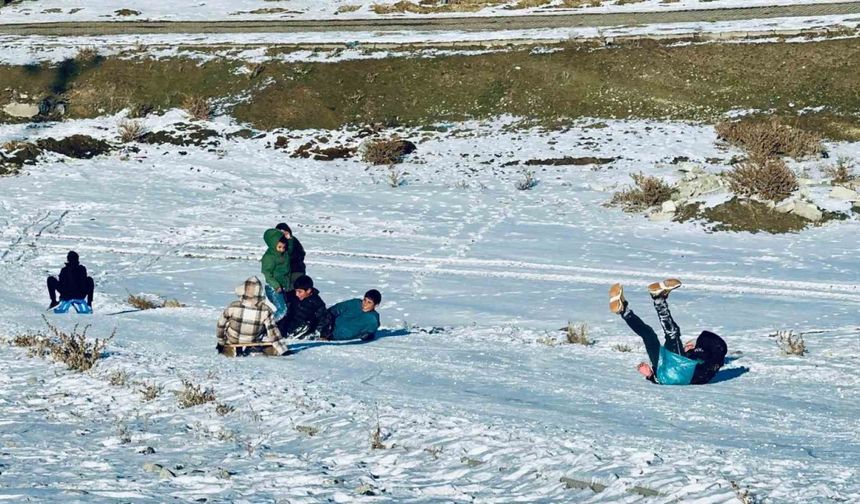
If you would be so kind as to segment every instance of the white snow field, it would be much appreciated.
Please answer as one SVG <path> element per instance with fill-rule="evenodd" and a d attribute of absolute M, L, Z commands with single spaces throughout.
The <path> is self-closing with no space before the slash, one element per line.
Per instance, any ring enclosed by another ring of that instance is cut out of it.
<path fill-rule="evenodd" d="M 215 148 L 153 146 L 82 161 L 57 157 L 0 181 L 0 336 L 46 328 L 41 316 L 64 328 L 91 323 L 90 337 L 118 334 L 94 369 L 82 375 L 0 344 L 0 500 L 44 502 L 546 502 L 824 503 L 860 501 L 860 370 L 857 216 L 785 235 L 713 232 L 696 223 L 657 222 L 602 205 L 637 170 L 675 180 L 680 176 L 668 161 L 682 155 L 714 172 L 725 168 L 706 157 L 726 160 L 738 152 L 716 145 L 712 127 L 668 122 L 582 121 L 565 131 L 510 130 L 511 118 L 447 126 L 447 132 L 402 131 L 419 149 L 402 165 L 407 183 L 394 189 L 386 183 L 388 170 L 354 160 L 313 161 L 265 147 L 278 133 L 252 140 L 224 140 Z M 329 304 L 377 287 L 383 292 L 380 338 L 368 343 L 294 342 L 292 356 L 227 359 L 215 354 L 214 322 L 240 282 L 258 272 L 264 229 L 286 220 L 308 250 L 308 270 Z M 669 300 L 687 338 L 711 328 L 729 342 L 729 361 L 711 385 L 682 387 L 656 386 L 642 379 L 633 367 L 646 357 L 638 338 L 607 307 L 607 286 L 623 281 L 632 306 L 648 323 L 657 324 L 644 286 L 672 274 L 686 282 Z M 58 271 L 69 249 L 77 250 L 97 283 L 94 316 L 46 314 L 45 276 Z M 0 125 L 0 141 L 82 133 L 115 138 L 118 116 L 58 125 Z M 531 191 L 515 190 L 523 168 L 503 163 L 564 156 L 621 157 L 608 166 L 533 166 L 539 182 Z M 212 403 L 182 410 L 174 395 L 184 379 L 213 388 L 218 401 L 236 409 L 222 417 Z M 128 311 L 128 292 L 180 299 L 185 308 Z M 803 333 L 809 353 L 802 357 L 782 355 L 771 333 L 788 329 Z M 812 173 L 841 156 L 860 157 L 860 144 L 829 144 L 830 158 L 792 166 Z M 567 321 L 587 323 L 595 345 L 585 346 L 559 343 Z M 324 134 L 334 143 L 352 132 L 288 132 L 291 146 Z M 186 119 L 179 111 L 146 120 L 150 129 Z M 826 198 L 827 188 L 809 188 L 810 197 L 835 210 L 848 208 Z M 158 398 L 144 401 L 139 382 L 164 387 Z M 111 386 L 108 377 L 119 370 L 129 374 L 128 384 Z M 371 434 L 379 425 L 383 449 L 371 449 Z M 206 126 L 229 132 L 240 127 L 224 120 Z"/>
<path fill-rule="evenodd" d="M 383 17 L 420 17 L 428 14 L 404 12 L 381 14 L 374 10 L 375 6 L 390 6 L 402 0 L 173 0 L 169 2 L 134 2 L 127 0 L 39 0 L 16 3 L 0 8 L 0 23 L 23 23 L 69 21 L 146 20 L 158 21 L 318 19 L 359 19 Z M 564 13 L 623 13 L 756 7 L 838 3 L 849 3 L 854 0 L 681 0 L 670 3 L 659 0 L 643 0 L 636 2 L 601 1 L 599 6 L 566 7 L 562 0 L 552 0 L 540 7 L 526 7 L 529 3 L 518 0 L 502 0 L 495 2 L 488 0 L 485 7 L 475 10 L 433 13 L 437 16 L 486 16 Z M 420 4 L 419 0 L 412 0 L 412 4 Z"/>

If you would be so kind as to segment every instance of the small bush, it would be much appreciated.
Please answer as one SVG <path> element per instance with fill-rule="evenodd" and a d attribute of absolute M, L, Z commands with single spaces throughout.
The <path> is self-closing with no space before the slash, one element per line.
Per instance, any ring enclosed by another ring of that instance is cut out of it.
<path fill-rule="evenodd" d="M 733 170 L 726 173 L 730 188 L 736 194 L 747 197 L 754 196 L 773 201 L 780 201 L 791 195 L 799 187 L 796 175 L 791 171 L 781 159 L 775 158 L 752 158 L 738 164 Z"/>
<path fill-rule="evenodd" d="M 396 135 L 387 139 L 375 139 L 368 142 L 363 154 L 363 160 L 368 163 L 375 165 L 390 165 L 400 163 L 407 154 L 409 154 L 415 150 L 415 146 L 412 142 L 401 139 Z"/>
<path fill-rule="evenodd" d="M 220 403 L 216 404 L 215 412 L 220 416 L 224 416 L 234 411 L 235 407 L 226 404 Z"/>
<path fill-rule="evenodd" d="M 831 183 L 835 185 L 848 183 L 855 179 L 855 176 L 853 172 L 853 163 L 849 158 L 843 157 L 839 157 L 835 166 L 828 167 L 824 169 L 825 175 L 831 179 Z"/>
<path fill-rule="evenodd" d="M 303 433 L 310 437 L 317 435 L 321 431 L 318 427 L 306 425 L 297 425 L 295 427 L 296 431 Z"/>
<path fill-rule="evenodd" d="M 538 180 L 532 170 L 525 169 L 522 173 L 522 180 L 517 181 L 515 185 L 515 189 L 522 191 L 529 190 L 533 188 L 538 185 Z"/>
<path fill-rule="evenodd" d="M 187 380 L 182 379 L 183 389 L 174 393 L 178 396 L 177 397 L 180 408 L 187 408 L 215 401 L 215 396 L 214 392 L 211 388 L 201 389 L 201 387 Z"/>
<path fill-rule="evenodd" d="M 136 120 L 122 120 L 119 124 L 118 129 L 120 138 L 123 143 L 126 143 L 138 141 L 147 131 L 141 122 Z"/>
<path fill-rule="evenodd" d="M 390 187 L 395 188 L 402 186 L 406 183 L 406 178 L 407 172 L 402 170 L 397 169 L 394 165 L 390 165 L 388 168 L 387 182 Z"/>
<path fill-rule="evenodd" d="M 149 298 L 142 295 L 135 295 L 129 294 L 127 301 L 131 306 L 140 310 L 144 310 L 153 309 L 161 307 L 161 304 Z"/>
<path fill-rule="evenodd" d="M 804 356 L 807 351 L 802 334 L 795 334 L 792 330 L 787 331 L 779 331 L 772 336 L 776 337 L 778 345 L 782 352 L 788 355 Z"/>
<path fill-rule="evenodd" d="M 633 350 L 634 349 L 630 346 L 626 344 L 617 344 L 612 346 L 613 349 L 619 352 L 626 353 L 632 352 Z"/>
<path fill-rule="evenodd" d="M 182 107 L 193 119 L 203 121 L 207 120 L 211 117 L 212 108 L 209 100 L 201 97 L 193 96 L 188 96 L 184 101 Z"/>
<path fill-rule="evenodd" d="M 755 120 L 744 120 L 732 122 L 726 121 L 719 123 L 715 127 L 718 138 L 743 149 L 750 153 L 754 157 L 771 157 L 786 155 L 796 159 L 808 156 L 823 154 L 824 149 L 821 143 L 821 137 L 816 134 L 805 131 L 783 124 L 776 117 L 765 121 Z"/>
<path fill-rule="evenodd" d="M 154 105 L 147 103 L 135 103 L 129 107 L 128 117 L 132 119 L 144 118 L 155 111 Z"/>
<path fill-rule="evenodd" d="M 593 342 L 588 336 L 588 326 L 584 323 L 576 324 L 569 322 L 565 328 L 564 328 L 566 340 L 568 344 L 578 344 L 587 346 L 593 344 Z"/>
<path fill-rule="evenodd" d="M 75 60 L 82 63 L 89 63 L 97 60 L 100 56 L 97 49 L 93 47 L 81 47 L 78 51 L 75 56 Z"/>
<path fill-rule="evenodd" d="M 30 356 L 48 357 L 55 361 L 64 363 L 71 370 L 80 372 L 90 370 L 101 357 L 102 352 L 106 346 L 115 336 L 115 329 L 108 338 L 102 339 L 88 340 L 86 334 L 90 326 L 85 326 L 82 331 L 77 330 L 79 326 L 75 325 L 71 332 L 65 332 L 53 325 L 43 316 L 44 320 L 48 327 L 50 334 L 36 333 L 27 333 L 13 338 L 12 343 L 17 346 L 27 347 Z"/>
<path fill-rule="evenodd" d="M 121 370 L 114 370 L 109 376 L 109 384 L 113 386 L 125 386 L 128 382 L 128 375 L 125 371 Z"/>
<path fill-rule="evenodd" d="M 159 385 L 152 383 L 143 383 L 140 390 L 143 396 L 144 400 L 150 401 L 156 398 L 163 391 L 163 387 Z"/>
<path fill-rule="evenodd" d="M 145 310 L 163 308 L 177 308 L 184 307 L 187 306 L 175 299 L 162 300 L 158 298 L 141 294 L 141 295 L 128 294 L 127 303 L 139 310 Z"/>
<path fill-rule="evenodd" d="M 660 205 L 664 202 L 670 200 L 674 191 L 673 187 L 656 177 L 646 176 L 641 173 L 631 175 L 636 186 L 614 193 L 610 203 L 614 205 L 621 205 L 628 211 L 640 211 L 651 207 Z"/>

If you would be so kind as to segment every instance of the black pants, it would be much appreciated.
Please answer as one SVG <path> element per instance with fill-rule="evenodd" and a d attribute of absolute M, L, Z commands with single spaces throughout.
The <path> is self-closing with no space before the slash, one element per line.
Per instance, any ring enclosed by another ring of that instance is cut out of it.
<path fill-rule="evenodd" d="M 621 315 L 631 329 L 642 338 L 651 363 L 652 369 L 656 372 L 659 363 L 660 347 L 659 338 L 653 329 L 645 323 L 629 308 L 625 308 Z M 680 329 L 669 311 L 667 300 L 662 297 L 653 299 L 655 309 L 658 315 L 665 337 L 664 345 L 667 350 L 680 355 L 684 355 Z"/>
<path fill-rule="evenodd" d="M 85 283 L 85 292 L 78 297 L 64 293 L 59 281 L 56 277 L 50 275 L 47 279 L 47 286 L 51 302 L 52 303 L 57 302 L 56 294 L 60 293 L 60 300 L 75 299 L 86 297 L 87 303 L 92 305 L 94 292 L 94 282 L 91 277 L 87 277 Z M 79 293 L 70 293 L 74 295 Z"/>

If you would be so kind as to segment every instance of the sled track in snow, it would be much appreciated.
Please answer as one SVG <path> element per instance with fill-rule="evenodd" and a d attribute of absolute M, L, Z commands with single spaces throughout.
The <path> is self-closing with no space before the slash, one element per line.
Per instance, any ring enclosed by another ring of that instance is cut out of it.
<path fill-rule="evenodd" d="M 398 272 L 428 276 L 447 276 L 524 279 L 565 284 L 584 284 L 607 286 L 614 282 L 639 285 L 661 278 L 676 276 L 686 281 L 685 290 L 769 297 L 781 297 L 825 299 L 860 304 L 860 284 L 785 280 L 764 277 L 736 276 L 678 271 L 662 271 L 606 268 L 508 260 L 453 257 L 430 257 L 308 249 L 308 256 L 319 258 L 306 261 L 310 266 L 383 272 Z M 178 247 L 174 244 L 150 241 L 76 236 L 64 236 L 55 243 L 47 243 L 44 236 L 39 245 L 50 250 L 64 251 L 73 246 L 80 251 L 126 255 L 231 261 L 259 261 L 260 247 L 205 244 Z M 144 269 L 124 272 L 128 276 L 155 274 Z"/>

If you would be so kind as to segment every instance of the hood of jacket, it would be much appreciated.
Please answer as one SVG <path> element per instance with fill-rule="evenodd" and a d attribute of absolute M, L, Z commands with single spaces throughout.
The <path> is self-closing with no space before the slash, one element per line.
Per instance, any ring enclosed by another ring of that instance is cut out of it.
<path fill-rule="evenodd" d="M 276 248 L 277 244 L 281 237 L 283 237 L 283 233 L 279 230 L 274 228 L 269 228 L 264 233 L 264 240 L 267 245 L 269 251 L 277 254 L 278 253 Z"/>
<path fill-rule="evenodd" d="M 255 275 L 247 279 L 243 284 L 236 287 L 234 292 L 244 301 L 248 301 L 252 303 L 257 303 L 264 300 L 264 292 L 262 283 Z"/>

